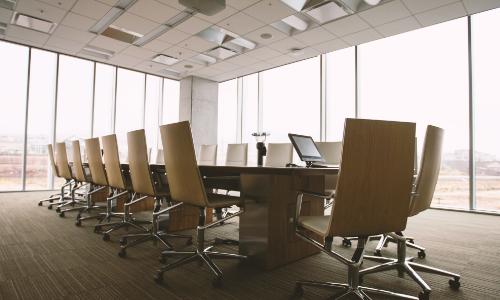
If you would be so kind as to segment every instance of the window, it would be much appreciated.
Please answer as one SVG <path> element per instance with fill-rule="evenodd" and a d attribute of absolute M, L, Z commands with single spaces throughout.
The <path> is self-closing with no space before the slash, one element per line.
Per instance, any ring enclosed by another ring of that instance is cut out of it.
<path fill-rule="evenodd" d="M 326 96 L 326 141 L 341 141 L 343 138 L 343 133 L 345 118 L 355 118 L 355 92 L 356 87 L 355 68 L 355 48 L 351 47 L 326 54 L 326 78 L 325 82 Z"/>
<path fill-rule="evenodd" d="M 113 133 L 114 111 L 116 68 L 105 64 L 96 63 L 95 87 L 94 104 L 94 115 L 93 136 L 98 137 L 111 134 Z"/>
<path fill-rule="evenodd" d="M 218 89 L 218 155 L 217 160 L 221 163 L 225 162 L 226 154 L 227 144 L 237 142 L 237 107 L 238 97 L 237 92 L 238 88 L 237 79 L 233 79 L 219 84 Z"/>
<path fill-rule="evenodd" d="M 498 81 L 500 74 L 500 40 L 494 37 L 499 35 L 500 21 L 500 9 L 496 9 L 472 16 L 472 41 L 473 93 L 475 120 L 475 161 L 476 183 L 476 194 L 477 208 L 483 210 L 500 210 L 500 142 L 497 131 L 500 126 L 500 121 L 498 117 L 500 113 L 500 91 L 498 87 Z"/>
<path fill-rule="evenodd" d="M 167 124 L 177 122 L 179 121 L 179 101 L 180 85 L 179 81 L 172 80 L 168 79 L 164 79 L 163 96 L 163 103 L 162 112 L 163 110 L 162 119 L 162 124 Z"/>
<path fill-rule="evenodd" d="M 34 190 L 39 189 L 47 189 L 51 187 L 52 181 L 52 169 L 48 158 L 47 145 L 53 142 L 54 130 L 54 115 L 55 91 L 57 76 L 57 54 L 51 52 L 35 49 L 31 49 L 31 57 L 30 72 L 27 132 L 26 189 Z"/>
<path fill-rule="evenodd" d="M 144 128 L 144 114 L 145 80 L 145 74 L 120 68 L 118 68 L 116 110 L 116 116 L 115 131 L 117 137 L 121 161 L 125 161 L 127 157 L 127 132 L 139 129 Z"/>
<path fill-rule="evenodd" d="M 146 85 L 145 124 L 145 128 L 147 141 L 147 147 L 155 151 L 149 153 L 155 153 L 158 148 L 159 127 L 160 107 L 161 100 L 162 94 L 162 78 L 155 76 L 150 75 L 146 75 L 147 80 Z"/>
<path fill-rule="evenodd" d="M 308 135 L 312 136 L 315 140 L 319 140 L 320 136 L 320 109 L 321 105 L 320 92 L 320 56 L 262 72 L 263 106 L 263 131 L 268 132 L 271 134 L 266 140 L 270 142 L 289 142 L 288 133 L 294 133 Z"/>
<path fill-rule="evenodd" d="M 56 130 L 57 142 L 68 141 L 91 137 L 92 106 L 93 90 L 93 78 L 94 64 L 90 61 L 62 55 L 59 58 L 58 90 L 57 101 L 57 123 Z M 71 156 L 71 152 L 68 148 L 68 156 Z"/>
<path fill-rule="evenodd" d="M 26 106 L 26 102 L 28 71 L 29 48 L 10 43 L 0 41 L 0 102 L 2 109 L 0 109 L 0 190 L 19 190 L 23 188 L 23 161 Z"/>
<path fill-rule="evenodd" d="M 252 134 L 258 131 L 258 121 L 259 123 L 258 114 L 259 109 L 258 96 L 258 74 L 252 74 L 242 78 L 242 134 L 241 138 L 243 143 L 248 143 L 248 165 L 257 165 L 257 156 L 256 141 Z"/>
<path fill-rule="evenodd" d="M 441 127 L 445 130 L 442 165 L 440 176 L 434 197 L 433 205 L 467 208 L 469 200 L 469 173 L 468 164 L 469 140 L 468 135 L 469 131 L 467 41 L 467 18 L 459 19 L 365 44 L 358 47 L 359 78 L 359 99 L 360 118 L 384 119 L 417 122 L 417 136 L 420 155 L 425 134 L 426 126 L 430 124 Z"/>

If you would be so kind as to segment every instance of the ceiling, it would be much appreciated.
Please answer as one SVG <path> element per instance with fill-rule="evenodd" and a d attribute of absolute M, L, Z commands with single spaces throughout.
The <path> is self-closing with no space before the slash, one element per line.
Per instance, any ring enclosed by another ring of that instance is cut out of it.
<path fill-rule="evenodd" d="M 311 21 L 307 30 L 292 34 L 287 34 L 269 25 L 288 16 L 300 14 L 279 0 L 226 0 L 226 9 L 212 16 L 208 16 L 198 13 L 141 47 L 89 32 L 90 28 L 116 4 L 118 0 L 18 0 L 13 10 L 0 7 L 0 22 L 8 24 L 4 34 L 0 38 L 37 47 L 176 79 L 192 75 L 214 80 L 219 82 L 315 56 L 325 53 L 472 14 L 500 6 L 500 0 L 387 0 L 369 9 L 323 24 Z M 185 9 L 177 0 L 137 0 L 127 11 L 114 21 L 113 25 L 144 35 Z M 196 34 L 215 25 L 256 44 L 254 48 L 240 54 L 208 65 L 193 59 L 196 55 L 209 51 L 218 45 L 202 38 Z M 10 24 L 13 11 L 48 20 L 58 24 L 51 35 Z M 88 45 L 112 51 L 114 55 L 108 59 L 91 56 L 82 51 Z M 151 61 L 157 54 L 165 54 L 179 59 L 179 63 L 169 66 Z M 266 40 L 260 36 L 264 33 L 272 34 Z M 172 71 L 166 74 L 165 69 Z M 192 66 L 187 70 L 186 65 Z"/>

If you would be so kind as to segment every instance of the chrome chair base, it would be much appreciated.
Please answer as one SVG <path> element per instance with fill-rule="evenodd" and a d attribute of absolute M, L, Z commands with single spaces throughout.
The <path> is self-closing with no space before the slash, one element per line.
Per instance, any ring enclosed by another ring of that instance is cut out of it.
<path fill-rule="evenodd" d="M 431 291 L 430 287 L 421 277 L 417 272 L 418 271 L 438 275 L 452 277 L 448 282 L 451 288 L 457 290 L 460 286 L 460 275 L 458 274 L 413 262 L 413 257 L 406 257 L 407 239 L 403 236 L 391 235 L 391 238 L 397 241 L 398 248 L 397 252 L 399 257 L 395 258 L 390 258 L 374 256 L 364 256 L 364 258 L 372 261 L 381 262 L 382 264 L 364 269 L 359 272 L 360 281 L 362 281 L 364 275 L 391 270 L 397 270 L 400 277 L 404 276 L 405 273 L 410 276 L 423 290 L 419 295 L 419 299 L 428 299 Z"/>
<path fill-rule="evenodd" d="M 379 238 L 379 242 L 376 247 L 374 253 L 375 256 L 382 256 L 381 250 L 385 247 L 387 247 L 389 242 L 391 242 L 398 243 L 392 238 L 387 234 L 383 234 L 385 235 L 377 236 Z M 418 250 L 418 257 L 422 259 L 426 257 L 426 255 L 425 248 L 415 244 L 413 238 L 407 237 L 406 236 L 407 241 L 406 242 L 407 247 L 412 248 Z M 403 234 L 401 233 L 397 233 L 402 236 Z"/>

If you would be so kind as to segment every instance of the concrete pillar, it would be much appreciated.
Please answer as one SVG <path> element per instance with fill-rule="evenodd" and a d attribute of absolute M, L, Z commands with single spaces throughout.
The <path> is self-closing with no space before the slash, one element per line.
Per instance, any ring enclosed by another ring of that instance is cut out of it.
<path fill-rule="evenodd" d="M 179 119 L 182 121 L 186 120 L 190 121 L 193 135 L 193 139 L 196 151 L 198 153 L 200 145 L 205 144 L 217 144 L 218 110 L 218 83 L 213 81 L 197 77 L 192 76 L 184 78 L 180 82 L 180 90 Z"/>

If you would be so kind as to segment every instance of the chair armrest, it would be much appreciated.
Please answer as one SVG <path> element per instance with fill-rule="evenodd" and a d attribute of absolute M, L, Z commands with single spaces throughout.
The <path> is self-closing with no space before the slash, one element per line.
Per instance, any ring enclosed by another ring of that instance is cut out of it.
<path fill-rule="evenodd" d="M 164 209 L 156 212 L 153 212 L 153 216 L 156 216 L 161 215 L 167 212 L 184 204 L 183 202 L 179 202 Z"/>
<path fill-rule="evenodd" d="M 144 196 L 142 197 L 141 197 L 135 200 L 133 200 L 129 202 L 124 204 L 125 206 L 129 206 L 142 201 L 148 198 L 150 196 Z"/>
<path fill-rule="evenodd" d="M 335 191 L 334 191 L 330 194 L 324 194 L 308 191 L 299 191 L 297 192 L 303 195 L 307 195 L 322 199 L 329 199 L 334 198 L 335 194 Z"/>

